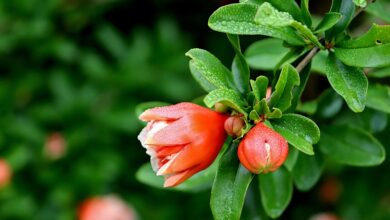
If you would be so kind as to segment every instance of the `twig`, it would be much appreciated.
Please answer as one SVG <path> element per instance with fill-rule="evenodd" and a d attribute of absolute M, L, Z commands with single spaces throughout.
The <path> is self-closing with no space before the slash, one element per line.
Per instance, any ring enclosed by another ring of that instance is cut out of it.
<path fill-rule="evenodd" d="M 301 72 L 311 60 L 314 56 L 318 53 L 319 49 L 318 47 L 314 47 L 304 58 L 297 66 L 296 69 L 298 72 Z"/>

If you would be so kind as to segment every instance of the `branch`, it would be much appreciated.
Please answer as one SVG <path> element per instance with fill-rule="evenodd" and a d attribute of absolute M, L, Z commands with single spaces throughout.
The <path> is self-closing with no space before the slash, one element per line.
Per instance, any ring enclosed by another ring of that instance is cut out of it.
<path fill-rule="evenodd" d="M 296 67 L 296 70 L 299 72 L 301 72 L 311 60 L 319 51 L 319 48 L 318 47 L 314 47 L 304 58 Z"/>

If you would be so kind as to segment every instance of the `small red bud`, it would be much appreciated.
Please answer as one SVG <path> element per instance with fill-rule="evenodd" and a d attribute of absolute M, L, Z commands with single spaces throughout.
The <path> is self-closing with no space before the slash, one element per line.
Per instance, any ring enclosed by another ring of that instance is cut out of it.
<path fill-rule="evenodd" d="M 228 111 L 228 107 L 225 105 L 221 103 L 217 102 L 214 107 L 216 112 L 222 113 L 226 113 Z"/>
<path fill-rule="evenodd" d="M 257 174 L 262 173 L 266 173 L 274 171 L 280 167 L 284 162 L 288 154 L 288 145 L 286 140 L 279 134 L 273 130 L 262 123 L 258 123 L 248 132 L 240 143 L 238 149 L 238 156 L 241 163 L 250 171 Z"/>
<path fill-rule="evenodd" d="M 245 124 L 244 120 L 238 116 L 230 116 L 225 122 L 224 126 L 225 130 L 228 135 L 233 137 L 237 137 L 241 136 L 242 132 L 243 127 L 244 129 Z"/>

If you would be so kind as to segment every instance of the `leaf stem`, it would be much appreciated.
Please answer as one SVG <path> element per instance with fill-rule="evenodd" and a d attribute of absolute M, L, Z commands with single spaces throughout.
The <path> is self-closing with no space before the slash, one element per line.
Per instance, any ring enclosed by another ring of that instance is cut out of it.
<path fill-rule="evenodd" d="M 318 53 L 319 49 L 318 47 L 315 47 L 311 49 L 311 50 L 297 66 L 296 65 L 296 70 L 300 73 L 311 60 L 314 56 Z"/>

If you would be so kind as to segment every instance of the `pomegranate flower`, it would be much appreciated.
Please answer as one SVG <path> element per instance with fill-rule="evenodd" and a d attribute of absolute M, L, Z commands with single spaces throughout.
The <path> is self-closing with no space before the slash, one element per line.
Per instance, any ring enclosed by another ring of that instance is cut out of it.
<path fill-rule="evenodd" d="M 266 173 L 274 171 L 280 167 L 286 159 L 288 152 L 288 145 L 286 140 L 279 134 L 273 130 L 262 123 L 258 123 L 247 133 L 239 145 L 238 150 L 238 156 L 241 163 L 250 171 L 257 174 L 262 173 Z"/>
<path fill-rule="evenodd" d="M 226 137 L 224 129 L 224 123 L 227 118 L 226 115 L 218 113 L 206 108 L 190 103 L 179 103 L 179 104 L 163 107 L 152 108 L 142 113 L 139 118 L 144 121 L 148 122 L 147 126 L 141 132 L 138 137 L 141 143 L 146 149 L 146 153 L 150 155 L 152 167 L 157 174 L 165 177 L 164 187 L 170 187 L 178 185 L 196 173 L 206 168 L 213 162 L 221 148 Z"/>

